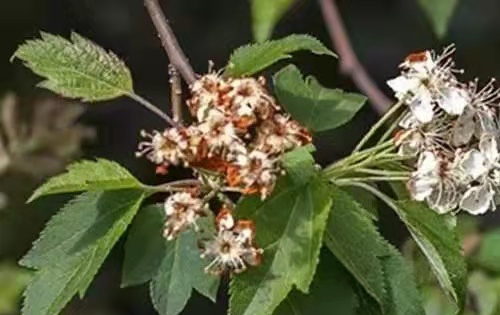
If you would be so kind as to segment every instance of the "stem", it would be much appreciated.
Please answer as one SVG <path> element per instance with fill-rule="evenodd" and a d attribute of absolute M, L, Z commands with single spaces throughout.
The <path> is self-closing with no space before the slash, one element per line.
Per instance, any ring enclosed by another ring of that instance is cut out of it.
<path fill-rule="evenodd" d="M 352 183 L 338 184 L 341 186 L 355 186 L 364 189 L 368 191 L 385 203 L 397 213 L 401 213 L 400 212 L 398 207 L 391 198 L 380 191 L 374 187 L 371 186 L 365 183 L 355 182 L 350 182 Z"/>
<path fill-rule="evenodd" d="M 402 118 L 405 113 L 406 112 L 402 112 L 397 118 L 385 132 L 379 140 L 379 143 L 386 141 L 392 134 L 397 127 Z"/>
<path fill-rule="evenodd" d="M 376 175 L 381 175 L 383 176 L 390 175 L 399 176 L 397 175 L 404 176 L 409 175 L 409 172 L 403 171 L 382 170 L 378 169 L 371 169 L 363 168 L 360 168 L 356 169 L 356 172 L 369 174 Z"/>
<path fill-rule="evenodd" d="M 177 127 L 179 127 L 179 124 L 169 116 L 147 100 L 140 96 L 134 93 L 128 93 L 127 96 L 132 99 L 144 106 L 146 108 L 154 113 L 160 117 L 172 126 Z"/>
<path fill-rule="evenodd" d="M 350 184 L 348 183 L 364 182 L 369 181 L 369 182 L 376 181 L 405 181 L 409 179 L 409 177 L 407 176 L 378 176 L 375 176 L 371 177 L 354 177 L 342 178 L 333 180 L 334 183 L 340 185 L 344 183 Z"/>
<path fill-rule="evenodd" d="M 184 79 L 188 84 L 192 84 L 196 80 L 196 76 L 193 70 L 179 44 L 171 28 L 168 23 L 166 18 L 157 0 L 144 0 L 144 3 L 154 25 L 158 33 L 159 38 L 170 61 L 173 65 L 180 73 Z"/>
<path fill-rule="evenodd" d="M 354 82 L 363 93 L 367 95 L 375 110 L 380 114 L 386 112 L 390 106 L 391 102 L 377 86 L 358 60 L 350 42 L 339 12 L 336 6 L 335 0 L 319 0 L 320 4 L 326 26 L 330 34 L 331 39 L 340 57 L 340 62 L 341 72 L 351 77 Z"/>
<path fill-rule="evenodd" d="M 388 112 L 381 117 L 378 121 L 359 142 L 353 151 L 353 153 L 358 152 L 371 138 L 377 131 L 393 114 L 399 110 L 399 108 L 405 103 L 402 101 L 398 101 Z"/>
<path fill-rule="evenodd" d="M 171 182 L 155 186 L 145 185 L 142 186 L 147 190 L 151 192 L 172 192 L 185 191 L 186 187 L 193 186 L 200 186 L 201 184 L 199 180 L 193 179 L 186 179 L 182 180 L 174 181 Z"/>
<path fill-rule="evenodd" d="M 181 83 L 177 69 L 170 63 L 169 68 L 170 81 L 171 90 L 171 102 L 173 117 L 174 120 L 179 123 L 182 123 L 182 92 Z"/>

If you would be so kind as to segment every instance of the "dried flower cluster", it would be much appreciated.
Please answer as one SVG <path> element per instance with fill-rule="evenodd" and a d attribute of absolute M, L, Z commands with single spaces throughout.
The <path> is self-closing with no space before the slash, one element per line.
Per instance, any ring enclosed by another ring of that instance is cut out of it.
<path fill-rule="evenodd" d="M 400 76 L 387 82 L 393 90 L 397 98 L 408 106 L 408 110 L 398 125 L 403 129 L 397 134 L 396 141 L 401 155 L 416 157 L 416 166 L 407 185 L 413 198 L 420 201 L 426 201 L 430 207 L 441 213 L 456 211 L 461 209 L 476 215 L 495 209 L 500 185 L 500 154 L 498 148 L 499 134 L 498 107 L 500 103 L 499 92 L 491 80 L 484 88 L 478 88 L 478 82 L 462 83 L 455 76 L 460 72 L 454 69 L 454 63 L 450 56 L 454 51 L 454 47 L 449 47 L 440 55 L 427 51 L 410 55 L 400 66 L 402 70 Z"/>
<path fill-rule="evenodd" d="M 281 169 L 280 162 L 283 154 L 297 147 L 311 142 L 311 137 L 308 131 L 287 115 L 280 113 L 280 107 L 266 89 L 264 79 L 244 78 L 239 79 L 223 78 L 216 74 L 208 74 L 196 81 L 191 88 L 192 96 L 187 103 L 195 122 L 187 127 L 172 127 L 161 132 L 155 131 L 151 134 L 143 133 L 148 140 L 139 144 L 138 156 L 144 155 L 158 166 L 158 171 L 163 172 L 171 165 L 180 165 L 213 171 L 224 178 L 226 186 L 234 188 L 244 194 L 260 193 L 263 199 L 271 193 Z"/>
<path fill-rule="evenodd" d="M 282 170 L 281 161 L 285 153 L 311 142 L 311 136 L 307 130 L 282 112 L 280 107 L 266 89 L 264 79 L 245 78 L 235 79 L 222 77 L 215 73 L 209 73 L 193 83 L 191 87 L 191 98 L 186 102 L 194 121 L 190 126 L 174 126 L 161 132 L 143 133 L 147 140 L 139 144 L 138 156 L 144 156 L 157 165 L 157 172 L 165 173 L 170 166 L 192 167 L 200 182 L 213 192 L 234 191 L 244 194 L 259 194 L 263 200 L 271 193 Z M 234 221 L 231 211 L 225 207 L 219 213 L 216 220 L 217 232 L 212 239 L 203 242 L 202 256 L 211 260 L 205 271 L 215 274 L 245 271 L 248 265 L 255 266 L 261 262 L 262 249 L 258 249 L 254 243 L 255 228 L 252 221 Z M 200 189 L 187 188 L 169 196 L 165 202 L 166 221 L 164 228 L 164 237 L 170 241 L 187 229 L 199 230 L 197 223 L 198 218 L 209 215 L 208 203 L 210 199 L 207 195 L 201 196 Z"/>

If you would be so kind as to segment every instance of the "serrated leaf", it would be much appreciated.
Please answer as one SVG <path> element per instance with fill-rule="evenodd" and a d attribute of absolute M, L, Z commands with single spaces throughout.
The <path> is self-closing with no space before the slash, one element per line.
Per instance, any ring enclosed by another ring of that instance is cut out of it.
<path fill-rule="evenodd" d="M 257 228 L 256 239 L 258 245 L 264 249 L 264 257 L 262 265 L 248 270 L 240 275 L 234 276 L 231 283 L 230 315 L 266 315 L 272 313 L 294 287 L 302 292 L 307 293 L 316 269 L 325 226 L 331 202 L 327 184 L 317 177 L 313 177 L 308 183 L 296 184 L 288 178 L 283 178 L 273 194 L 266 201 L 262 202 L 257 198 L 245 198 L 237 207 L 235 213 L 242 218 L 251 218 L 255 223 Z"/>
<path fill-rule="evenodd" d="M 482 267 L 495 272 L 500 272 L 500 230 L 499 229 L 488 232 L 484 235 L 479 248 L 478 252 L 474 258 L 477 263 Z"/>
<path fill-rule="evenodd" d="M 131 219 L 128 215 L 129 211 L 133 217 L 143 197 L 143 192 L 139 190 L 118 190 L 116 191 L 96 191 L 83 193 L 72 200 L 57 214 L 48 222 L 39 239 L 35 241 L 33 247 L 20 261 L 21 265 L 32 268 L 39 268 L 47 266 L 52 266 L 71 257 L 81 251 L 94 244 L 111 232 L 123 232 Z"/>
<path fill-rule="evenodd" d="M 38 85 L 66 97 L 82 99 L 90 102 L 108 100 L 133 92 L 132 79 L 129 69 L 114 53 L 106 51 L 89 40 L 75 33 L 71 33 L 71 42 L 62 37 L 42 32 L 40 39 L 28 40 L 18 48 L 13 57 L 18 58 L 35 73 L 47 79 Z"/>
<path fill-rule="evenodd" d="M 297 0 L 252 0 L 251 4 L 252 14 L 252 26 L 254 38 L 257 42 L 262 42 L 270 38 L 273 29 L 280 19 L 285 13 Z"/>
<path fill-rule="evenodd" d="M 284 38 L 240 47 L 233 52 L 226 67 L 225 75 L 233 77 L 248 76 L 252 75 L 260 71 L 281 60 L 289 58 L 291 53 L 302 50 L 307 50 L 318 55 L 327 55 L 334 56 L 336 55 L 323 45 L 320 41 L 313 37 L 308 35 L 298 35 L 294 34 Z"/>
<path fill-rule="evenodd" d="M 112 248 L 129 225 L 137 211 L 144 196 L 141 191 L 122 190 L 124 191 L 98 192 L 91 192 L 85 193 L 76 201 L 68 206 L 50 222 L 39 242 L 25 259 L 25 264 L 41 267 L 25 292 L 25 300 L 22 315 L 51 315 L 58 314 L 74 295 L 78 293 L 83 296 L 97 272 Z M 95 221 L 96 226 L 88 225 L 85 233 L 79 232 L 69 236 L 63 230 L 64 226 L 68 232 L 72 232 L 72 228 L 96 217 L 96 212 L 105 212 L 97 217 L 104 217 L 108 212 L 113 219 Z M 48 257 L 43 249 L 48 249 L 49 253 Z"/>
<path fill-rule="evenodd" d="M 445 36 L 450 22 L 453 16 L 453 14 L 458 3 L 458 0 L 418 0 L 419 5 L 424 12 L 431 23 L 434 31 L 437 36 L 441 38 Z"/>
<path fill-rule="evenodd" d="M 166 249 L 157 274 L 150 283 L 150 293 L 153 304 L 160 315 L 177 315 L 183 310 L 189 299 L 194 288 L 203 295 L 215 301 L 217 291 L 219 284 L 219 278 L 203 272 L 204 262 L 201 258 L 197 245 L 197 241 L 196 234 L 192 231 L 183 232 L 175 241 L 169 241 L 163 240 L 166 244 Z"/>
<path fill-rule="evenodd" d="M 381 257 L 381 262 L 384 273 L 386 292 L 385 307 L 387 315 L 420 315 L 424 314 L 424 310 L 420 293 L 417 288 L 416 281 L 410 266 L 396 249 L 390 244 L 386 242 L 386 248 L 387 254 Z"/>
<path fill-rule="evenodd" d="M 167 253 L 167 245 L 162 234 L 165 219 L 163 207 L 159 205 L 152 205 L 142 209 L 136 217 L 129 232 L 125 246 L 125 256 L 122 280 L 122 287 L 141 284 L 150 280 L 157 274 L 162 261 Z"/>
<path fill-rule="evenodd" d="M 310 180 L 311 177 L 315 175 L 316 171 L 314 158 L 311 154 L 310 151 L 314 149 L 314 147 L 304 146 L 306 147 L 299 147 L 292 151 L 285 154 L 283 160 L 283 165 L 289 176 L 296 183 L 305 183 Z"/>
<path fill-rule="evenodd" d="M 324 243 L 335 256 L 371 296 L 382 306 L 385 300 L 384 279 L 383 267 L 378 257 L 386 253 L 385 242 L 376 229 L 373 223 L 366 215 L 365 211 L 361 207 L 349 194 L 337 187 L 332 187 L 331 192 L 333 203 L 325 235 Z"/>
<path fill-rule="evenodd" d="M 378 213 L 378 202 L 377 198 L 370 193 L 365 190 L 355 186 L 347 186 L 341 188 L 345 191 L 360 204 L 367 214 L 372 220 L 377 221 L 379 216 Z"/>
<path fill-rule="evenodd" d="M 420 203 L 409 201 L 401 201 L 396 203 L 396 210 L 398 215 L 408 228 L 410 233 L 422 252 L 426 257 L 433 272 L 442 288 L 457 304 L 460 309 L 463 309 L 465 303 L 466 285 L 466 277 L 467 273 L 465 260 L 461 253 L 461 245 L 456 232 L 445 222 L 445 218 Z"/>
<path fill-rule="evenodd" d="M 51 178 L 44 184 L 37 189 L 28 200 L 28 203 L 42 196 L 47 195 L 90 190 L 114 190 L 132 188 L 139 188 L 142 186 L 140 182 L 124 168 L 115 162 L 103 159 L 99 159 L 95 161 L 83 160 L 69 165 L 66 172 L 60 175 Z"/>
<path fill-rule="evenodd" d="M 328 251 L 324 251 L 321 256 L 320 262 L 310 289 L 310 293 L 306 295 L 295 290 L 291 292 L 272 315 L 309 315 L 314 314 L 321 315 L 325 314 L 338 315 L 356 315 L 356 311 L 358 304 L 355 289 L 356 285 L 354 280 L 348 272 L 336 258 Z"/>
<path fill-rule="evenodd" d="M 346 93 L 339 89 L 331 89 L 321 86 L 314 77 L 308 77 L 304 80 L 299 69 L 293 65 L 289 65 L 275 74 L 274 79 L 275 91 L 279 101 L 292 116 L 293 118 L 312 131 L 318 132 L 336 128 L 350 121 L 366 102 L 366 97 L 359 94 L 351 93 Z"/>

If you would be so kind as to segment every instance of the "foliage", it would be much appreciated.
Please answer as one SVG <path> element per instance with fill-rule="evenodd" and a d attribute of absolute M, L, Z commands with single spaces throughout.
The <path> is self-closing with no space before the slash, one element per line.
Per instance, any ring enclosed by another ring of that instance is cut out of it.
<path fill-rule="evenodd" d="M 274 82 L 277 96 L 279 100 L 290 114 L 291 114 L 300 122 L 309 129 L 317 132 L 332 129 L 342 125 L 350 121 L 366 102 L 366 97 L 358 94 L 350 93 L 345 93 L 338 89 L 329 89 L 320 85 L 314 77 L 307 77 L 304 81 L 302 75 L 297 67 L 290 65 L 277 73 L 274 77 Z"/>
<path fill-rule="evenodd" d="M 254 39 L 258 42 L 262 42 L 266 40 L 271 36 L 273 28 L 279 20 L 296 1 L 297 0 L 251 0 L 252 19 L 252 23 Z"/>
<path fill-rule="evenodd" d="M 418 0 L 419 5 L 424 12 L 428 18 L 432 25 L 433 29 L 437 36 L 441 38 L 445 36 L 450 22 L 453 16 L 455 9 L 459 2 L 459 0 L 442 0 L 438 1 L 428 0 Z"/>

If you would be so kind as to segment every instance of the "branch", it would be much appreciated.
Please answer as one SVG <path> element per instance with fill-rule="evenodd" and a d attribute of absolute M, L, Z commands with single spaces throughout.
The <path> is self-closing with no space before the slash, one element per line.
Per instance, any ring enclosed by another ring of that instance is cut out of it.
<path fill-rule="evenodd" d="M 330 35 L 332 41 L 340 58 L 340 68 L 342 73 L 351 77 L 354 82 L 363 93 L 368 97 L 374 108 L 379 114 L 385 113 L 392 103 L 376 85 L 372 79 L 360 63 L 353 50 L 334 0 L 319 0 L 324 20 Z"/>
<path fill-rule="evenodd" d="M 196 80 L 196 76 L 187 58 L 180 47 L 178 42 L 157 0 L 144 0 L 144 2 L 152 21 L 158 33 L 158 35 L 172 65 L 176 68 L 187 83 L 190 84 Z"/>
<path fill-rule="evenodd" d="M 182 89 L 179 74 L 176 68 L 171 64 L 169 66 L 169 72 L 170 80 L 169 78 L 170 85 L 171 101 L 173 116 L 176 122 L 182 123 Z"/>

